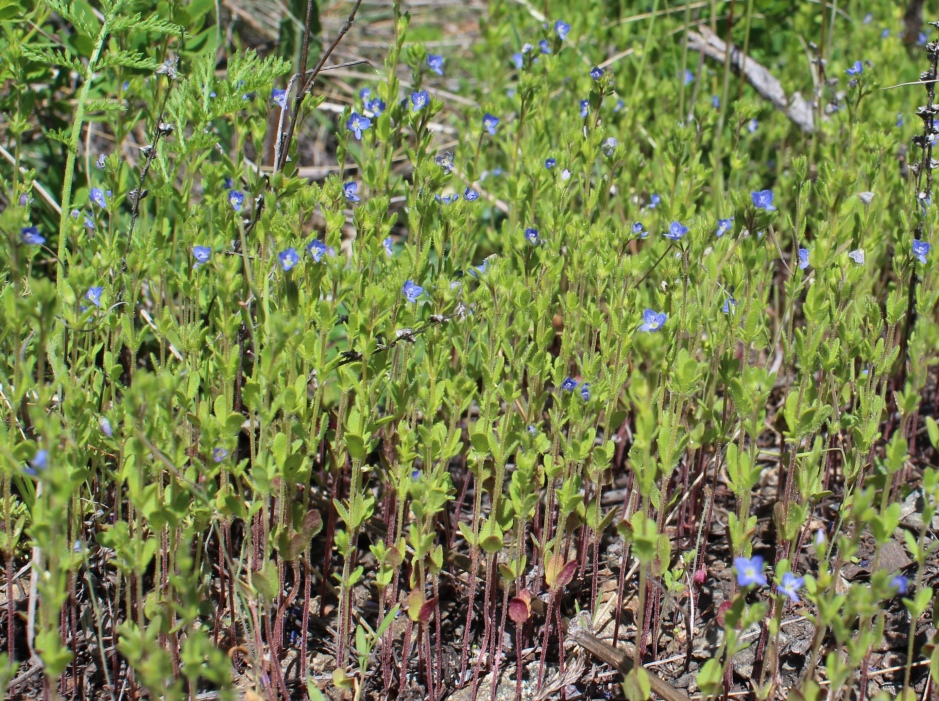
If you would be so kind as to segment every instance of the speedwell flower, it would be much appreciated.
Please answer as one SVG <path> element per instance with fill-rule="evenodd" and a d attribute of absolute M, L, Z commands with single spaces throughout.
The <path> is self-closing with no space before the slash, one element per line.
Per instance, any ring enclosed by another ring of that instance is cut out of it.
<path fill-rule="evenodd" d="M 797 591 L 804 585 L 804 578 L 795 576 L 792 572 L 785 572 L 782 576 L 781 582 L 777 587 L 777 592 L 786 596 L 794 603 L 799 603 L 800 601 Z"/>
<path fill-rule="evenodd" d="M 360 197 L 356 194 L 358 187 L 358 183 L 351 181 L 343 184 L 343 193 L 347 201 L 352 202 L 360 202 Z"/>
<path fill-rule="evenodd" d="M 917 258 L 918 261 L 924 264 L 927 262 L 926 257 L 931 248 L 931 244 L 927 242 L 916 239 L 914 239 L 912 243 L 912 255 Z"/>
<path fill-rule="evenodd" d="M 444 57 L 439 55 L 430 54 L 427 58 L 427 64 L 431 71 L 438 75 L 443 76 Z"/>
<path fill-rule="evenodd" d="M 776 207 L 773 204 L 774 196 L 772 191 L 767 189 L 768 190 L 755 191 L 751 193 L 752 202 L 755 207 L 766 211 L 776 211 Z"/>
<path fill-rule="evenodd" d="M 677 221 L 673 221 L 669 226 L 668 232 L 664 234 L 665 237 L 673 241 L 677 241 L 683 238 L 688 233 L 688 228 Z"/>
<path fill-rule="evenodd" d="M 767 582 L 765 574 L 763 573 L 764 563 L 762 556 L 756 555 L 749 559 L 740 557 L 734 559 L 734 567 L 737 573 L 737 580 L 738 586 L 743 587 L 751 585 L 766 586 Z"/>
<path fill-rule="evenodd" d="M 407 280 L 402 289 L 402 293 L 404 294 L 406 300 L 411 303 L 415 303 L 417 299 L 423 292 L 423 288 L 419 286 L 410 280 Z"/>
<path fill-rule="evenodd" d="M 290 247 L 278 254 L 279 261 L 283 270 L 288 271 L 295 267 L 299 260 L 299 256 L 293 247 Z"/>
<path fill-rule="evenodd" d="M 30 245 L 43 245 L 47 240 L 39 233 L 39 229 L 34 226 L 21 228 L 21 235 L 23 243 Z"/>
<path fill-rule="evenodd" d="M 430 100 L 429 94 L 425 89 L 420 91 L 412 92 L 410 98 L 413 106 L 411 111 L 418 111 L 428 104 Z"/>
<path fill-rule="evenodd" d="M 496 131 L 496 128 L 500 122 L 500 119 L 488 113 L 483 116 L 482 122 L 483 128 L 491 135 L 495 135 Z"/>
<path fill-rule="evenodd" d="M 656 312 L 650 308 L 643 311 L 643 324 L 639 327 L 639 331 L 646 332 L 653 332 L 662 329 L 667 320 L 667 314 L 664 312 Z"/>
<path fill-rule="evenodd" d="M 371 125 L 371 120 L 368 118 L 353 111 L 347 123 L 347 127 L 354 135 L 357 140 L 361 140 L 362 132 L 368 129 Z"/>

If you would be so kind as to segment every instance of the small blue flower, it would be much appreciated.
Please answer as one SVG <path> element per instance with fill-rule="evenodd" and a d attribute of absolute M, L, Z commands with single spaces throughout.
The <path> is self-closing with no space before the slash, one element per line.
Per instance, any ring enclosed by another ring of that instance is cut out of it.
<path fill-rule="evenodd" d="M 752 118 L 748 123 L 747 128 L 750 133 L 755 133 L 759 125 L 757 118 Z"/>
<path fill-rule="evenodd" d="M 725 219 L 719 219 L 716 234 L 718 238 L 731 231 L 733 227 L 733 218 L 727 218 Z"/>
<path fill-rule="evenodd" d="M 201 246 L 193 246 L 192 253 L 195 260 L 195 267 L 207 263 L 211 257 L 212 251 L 211 247 Z"/>
<path fill-rule="evenodd" d="M 620 99 L 618 99 L 616 104 L 614 107 L 614 113 L 618 113 L 624 109 L 625 105 L 625 104 L 624 100 Z"/>
<path fill-rule="evenodd" d="M 890 581 L 890 586 L 897 589 L 898 594 L 903 595 L 907 593 L 909 586 L 909 579 L 902 575 L 897 575 Z"/>
<path fill-rule="evenodd" d="M 607 157 L 612 157 L 613 154 L 618 144 L 617 138 L 611 136 L 606 139 L 602 144 L 602 148 L 604 152 Z"/>
<path fill-rule="evenodd" d="M 91 189 L 89 197 L 92 203 L 93 203 L 102 209 L 106 209 L 108 205 L 107 199 L 104 192 L 100 189 L 96 187 Z"/>
<path fill-rule="evenodd" d="M 927 262 L 926 257 L 931 248 L 931 244 L 927 242 L 916 239 L 914 239 L 912 243 L 912 255 L 917 258 L 918 261 L 924 264 Z"/>
<path fill-rule="evenodd" d="M 545 161 L 545 168 L 549 170 L 553 169 L 557 164 L 557 162 L 555 158 L 547 158 Z"/>
<path fill-rule="evenodd" d="M 47 240 L 39 233 L 39 229 L 34 226 L 21 228 L 21 235 L 23 243 L 30 245 L 43 245 Z"/>
<path fill-rule="evenodd" d="M 473 277 L 478 279 L 482 275 L 488 272 L 489 260 L 485 258 L 481 265 L 470 268 L 468 272 Z"/>
<path fill-rule="evenodd" d="M 382 245 L 389 259 L 393 256 L 393 239 L 390 237 L 388 237 L 383 240 Z"/>
<path fill-rule="evenodd" d="M 643 313 L 643 324 L 639 327 L 639 331 L 646 332 L 654 332 L 662 329 L 667 320 L 667 314 L 664 312 L 656 312 L 651 309 L 645 309 Z"/>
<path fill-rule="evenodd" d="M 529 43 L 527 42 L 523 45 L 521 50 L 522 54 L 526 54 L 530 53 L 533 49 L 533 46 Z"/>
<path fill-rule="evenodd" d="M 797 591 L 804 585 L 804 578 L 795 576 L 790 572 L 785 572 L 782 577 L 781 582 L 777 587 L 777 592 L 788 597 L 793 603 L 799 603 L 800 601 Z"/>
<path fill-rule="evenodd" d="M 590 103 L 589 99 L 579 101 L 580 111 L 580 116 L 585 119 L 589 113 Z"/>
<path fill-rule="evenodd" d="M 687 85 L 695 81 L 695 77 L 694 73 L 690 70 L 686 68 L 684 75 L 684 84 Z"/>
<path fill-rule="evenodd" d="M 733 315 L 735 313 L 738 302 L 733 296 L 728 296 L 725 301 L 721 311 L 725 314 L 729 314 Z"/>
<path fill-rule="evenodd" d="M 649 234 L 644 228 L 642 222 L 635 222 L 632 226 L 632 230 L 633 234 L 637 235 L 643 239 L 647 238 Z"/>
<path fill-rule="evenodd" d="M 537 428 L 533 425 L 529 425 L 527 428 L 528 432 L 533 436 L 537 436 Z"/>
<path fill-rule="evenodd" d="M 407 280 L 402 289 L 402 293 L 404 294 L 406 300 L 411 303 L 415 303 L 417 299 L 423 292 L 423 288 L 417 285 L 410 280 Z"/>
<path fill-rule="evenodd" d="M 94 221 L 90 215 L 86 214 L 84 217 L 84 227 L 90 231 L 94 231 L 96 228 Z"/>
<path fill-rule="evenodd" d="M 367 105 L 372 93 L 371 88 L 365 87 L 360 90 L 358 94 L 364 105 Z"/>
<path fill-rule="evenodd" d="M 848 255 L 849 258 L 859 265 L 863 265 L 865 261 L 865 255 L 863 249 L 856 249 L 849 252 Z"/>
<path fill-rule="evenodd" d="M 443 76 L 444 57 L 439 55 L 430 54 L 427 58 L 427 64 L 431 71 L 438 75 Z"/>
<path fill-rule="evenodd" d="M 418 111 L 428 104 L 430 99 L 428 92 L 425 89 L 420 91 L 412 92 L 410 98 L 413 106 L 412 111 Z"/>
<path fill-rule="evenodd" d="M 873 19 L 873 17 L 872 13 L 868 12 L 869 13 L 866 13 L 862 21 L 864 25 L 870 24 Z"/>
<path fill-rule="evenodd" d="M 358 183 L 351 181 L 343 184 L 343 192 L 347 201 L 352 202 L 360 202 L 360 197 L 356 194 L 358 187 Z"/>
<path fill-rule="evenodd" d="M 448 205 L 459 200 L 460 196 L 457 192 L 450 195 L 446 195 L 442 197 L 438 194 L 435 194 L 435 198 L 437 202 L 446 205 Z"/>
<path fill-rule="evenodd" d="M 572 391 L 578 386 L 579 382 L 568 376 L 562 383 L 561 388 L 564 391 Z"/>
<path fill-rule="evenodd" d="M 480 192 L 476 191 L 469 187 L 466 187 L 465 191 L 463 196 L 466 201 L 471 202 L 477 200 L 480 196 Z"/>
<path fill-rule="evenodd" d="M 766 586 L 767 582 L 766 575 L 763 573 L 764 565 L 763 557 L 756 555 L 750 559 L 739 557 L 734 559 L 734 567 L 737 573 L 737 580 L 738 586 L 743 587 L 753 585 L 762 586 Z"/>
<path fill-rule="evenodd" d="M 314 261 L 318 263 L 322 260 L 323 256 L 329 253 L 330 249 L 326 244 L 321 241 L 314 239 L 307 247 L 308 253 L 313 257 Z"/>
<path fill-rule="evenodd" d="M 514 66 L 517 70 L 521 70 L 524 65 L 524 55 L 521 53 L 513 53 L 511 58 Z"/>
<path fill-rule="evenodd" d="M 236 212 L 240 212 L 245 198 L 244 194 L 242 192 L 235 190 L 230 190 L 228 194 L 228 201 L 231 206 Z"/>
<path fill-rule="evenodd" d="M 904 123 L 902 112 L 898 112 L 897 115 L 896 127 L 903 127 Z"/>
<path fill-rule="evenodd" d="M 84 296 L 90 302 L 97 307 L 101 307 L 101 298 L 103 291 L 103 287 L 99 286 L 93 286 L 87 290 Z"/>
<path fill-rule="evenodd" d="M 567 169 L 563 169 L 561 173 L 561 179 L 562 181 L 566 181 L 570 179 L 572 175 L 571 171 Z"/>
<path fill-rule="evenodd" d="M 486 113 L 483 117 L 482 121 L 483 127 L 490 135 L 495 135 L 496 131 L 496 128 L 500 122 L 500 119 L 488 113 Z"/>
<path fill-rule="evenodd" d="M 919 32 L 917 40 L 917 46 L 923 46 L 927 43 L 928 37 L 925 32 Z"/>
<path fill-rule="evenodd" d="M 44 449 L 39 449 L 30 462 L 30 466 L 33 468 L 32 471 L 28 471 L 29 474 L 36 474 L 36 472 L 45 470 L 48 465 L 48 459 L 49 455 L 48 451 Z"/>
<path fill-rule="evenodd" d="M 857 59 L 851 68 L 846 69 L 846 74 L 850 76 L 855 77 L 860 76 L 863 72 L 864 67 L 862 61 L 858 60 Z"/>
<path fill-rule="evenodd" d="M 300 259 L 296 251 L 293 247 L 290 247 L 278 254 L 279 261 L 281 266 L 284 271 L 288 271 L 297 265 Z"/>
<path fill-rule="evenodd" d="M 591 396 L 590 387 L 590 383 L 584 383 L 581 387 L 580 394 L 584 402 L 588 402 Z"/>
<path fill-rule="evenodd" d="M 554 25 L 554 29 L 558 37 L 563 41 L 567 36 L 571 28 L 569 24 L 561 20 L 557 20 Z"/>
<path fill-rule="evenodd" d="M 774 196 L 772 191 L 767 189 L 768 190 L 755 191 L 751 193 L 751 196 L 753 204 L 757 209 L 768 211 L 776 211 L 776 207 L 773 204 Z"/>
<path fill-rule="evenodd" d="M 371 125 L 371 120 L 367 117 L 361 115 L 353 111 L 347 123 L 347 127 L 354 135 L 357 140 L 361 140 L 362 132 L 368 129 Z"/>
<path fill-rule="evenodd" d="M 711 102 L 714 109 L 719 109 L 720 107 L 720 100 L 719 96 L 715 95 L 713 95 L 711 99 Z"/>
<path fill-rule="evenodd" d="M 109 420 L 105 417 L 101 417 L 99 420 L 99 428 L 104 435 L 109 438 L 113 438 L 113 432 L 112 427 Z"/>
<path fill-rule="evenodd" d="M 808 268 L 810 264 L 809 262 L 810 250 L 806 248 L 799 248 L 798 251 L 799 268 L 804 270 Z"/>
<path fill-rule="evenodd" d="M 384 101 L 377 97 L 370 101 L 365 104 L 365 109 L 373 113 L 376 117 L 381 115 L 385 109 L 386 105 Z"/>
<path fill-rule="evenodd" d="M 216 463 L 219 463 L 223 461 L 229 456 L 229 452 L 227 449 L 220 447 L 215 447 L 212 452 L 213 461 Z"/>
<path fill-rule="evenodd" d="M 539 47 L 542 54 L 550 54 L 551 52 L 549 43 L 546 39 L 542 39 L 538 44 Z"/>
<path fill-rule="evenodd" d="M 603 68 L 595 67 L 590 70 L 589 75 L 595 80 L 599 80 L 603 76 L 605 72 Z"/>
<path fill-rule="evenodd" d="M 660 196 L 657 194 L 652 194 L 650 197 L 650 201 L 648 205 L 647 205 L 649 209 L 655 209 L 661 200 Z"/>
<path fill-rule="evenodd" d="M 669 226 L 669 231 L 663 235 L 670 240 L 677 241 L 683 238 L 688 232 L 688 228 L 677 221 L 673 221 Z"/>
<path fill-rule="evenodd" d="M 537 245 L 539 242 L 539 231 L 535 228 L 530 227 L 525 229 L 524 235 L 527 241 L 533 245 Z"/>
<path fill-rule="evenodd" d="M 413 481 L 417 481 L 420 477 L 421 473 L 420 470 L 415 468 L 416 469 L 412 469 L 411 473 L 411 477 Z"/>
<path fill-rule="evenodd" d="M 272 103 L 276 104 L 282 109 L 286 109 L 287 105 L 287 90 L 283 89 L 273 88 L 271 98 Z"/>

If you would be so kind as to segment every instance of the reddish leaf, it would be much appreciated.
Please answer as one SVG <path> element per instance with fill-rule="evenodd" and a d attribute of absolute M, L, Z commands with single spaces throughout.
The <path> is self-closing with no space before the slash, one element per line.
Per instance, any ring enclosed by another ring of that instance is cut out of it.
<path fill-rule="evenodd" d="M 419 611 L 419 621 L 425 624 L 430 621 L 434 613 L 437 601 L 437 598 L 431 598 L 424 602 Z"/>

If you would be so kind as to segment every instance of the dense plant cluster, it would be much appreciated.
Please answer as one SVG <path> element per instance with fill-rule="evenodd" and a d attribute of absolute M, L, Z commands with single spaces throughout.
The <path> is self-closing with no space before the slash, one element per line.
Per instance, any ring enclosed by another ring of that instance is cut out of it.
<path fill-rule="evenodd" d="M 898 9 L 887 3 L 868 16 L 824 4 L 713 2 L 669 7 L 653 2 L 490 2 L 469 49 L 425 48 L 420 27 L 396 0 L 378 70 L 309 72 L 331 45 L 317 35 L 324 6 L 290 4 L 309 33 L 281 24 L 280 55 L 241 48 L 210 1 L 0 3 L 0 134 L 0 460 L 3 579 L 0 686 L 13 696 L 196 698 L 202 692 L 269 698 L 438 698 L 464 686 L 487 698 L 503 685 L 518 697 L 608 693 L 612 683 L 565 642 L 569 625 L 586 625 L 613 644 L 629 641 L 637 663 L 674 652 L 673 686 L 710 698 L 745 689 L 758 698 L 927 693 L 939 668 L 931 610 L 939 472 L 937 285 L 932 181 L 937 47 L 928 36 L 903 36 Z M 807 97 L 811 128 L 791 118 L 735 68 L 742 54 Z M 343 31 L 352 53 L 368 2 L 329 7 Z M 694 45 L 692 34 L 707 31 L 736 48 L 719 61 Z M 324 137 L 333 168 L 311 179 L 310 150 Z M 639 669 L 616 692 L 644 699 L 650 678 Z"/>

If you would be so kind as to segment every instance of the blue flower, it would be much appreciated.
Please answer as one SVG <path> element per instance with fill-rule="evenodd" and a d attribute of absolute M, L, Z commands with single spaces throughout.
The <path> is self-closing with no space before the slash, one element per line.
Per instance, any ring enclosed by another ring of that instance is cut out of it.
<path fill-rule="evenodd" d="M 106 209 L 108 205 L 107 199 L 104 192 L 100 189 L 96 187 L 91 189 L 89 197 L 92 203 L 93 203 L 102 209 Z"/>
<path fill-rule="evenodd" d="M 662 329 L 667 320 L 667 314 L 664 312 L 656 312 L 651 309 L 645 309 L 643 313 L 643 324 L 639 327 L 639 331 L 646 332 L 654 332 Z"/>
<path fill-rule="evenodd" d="M 535 228 L 530 227 L 525 229 L 524 235 L 527 241 L 533 245 L 537 245 L 539 242 L 539 231 Z"/>
<path fill-rule="evenodd" d="M 358 94 L 363 103 L 367 105 L 372 93 L 371 88 L 365 87 L 360 90 Z"/>
<path fill-rule="evenodd" d="M 862 61 L 858 60 L 857 59 L 851 68 L 846 69 L 846 74 L 853 77 L 860 76 L 863 72 L 864 67 Z"/>
<path fill-rule="evenodd" d="M 468 272 L 471 276 L 478 279 L 482 275 L 488 272 L 489 261 L 487 257 L 479 266 L 472 267 Z"/>
<path fill-rule="evenodd" d="M 752 118 L 748 123 L 747 128 L 750 133 L 755 133 L 759 125 L 757 118 Z"/>
<path fill-rule="evenodd" d="M 421 473 L 419 469 L 416 468 L 411 470 L 411 477 L 413 481 L 417 481 L 420 477 Z"/>
<path fill-rule="evenodd" d="M 321 261 L 323 256 L 329 253 L 330 249 L 326 244 L 318 240 L 314 239 L 307 247 L 308 252 L 317 263 Z"/>
<path fill-rule="evenodd" d="M 584 402 L 589 402 L 591 394 L 590 389 L 590 383 L 584 383 L 581 387 L 580 394 Z"/>
<path fill-rule="evenodd" d="M 343 184 L 343 192 L 347 201 L 352 202 L 360 202 L 360 197 L 356 194 L 358 186 L 356 182 L 352 181 Z"/>
<path fill-rule="evenodd" d="M 425 89 L 420 91 L 412 92 L 410 98 L 413 106 L 412 111 L 418 111 L 428 104 L 430 99 L 428 92 Z"/>
<path fill-rule="evenodd" d="M 557 20 L 554 25 L 554 29 L 558 37 L 563 41 L 567 36 L 571 28 L 569 24 L 561 20 Z"/>
<path fill-rule="evenodd" d="M 438 75 L 443 76 L 444 57 L 439 55 L 430 54 L 427 58 L 427 64 L 431 71 Z"/>
<path fill-rule="evenodd" d="M 633 234 L 638 235 L 641 239 L 647 238 L 649 234 L 644 228 L 642 222 L 635 222 L 632 226 L 632 230 Z"/>
<path fill-rule="evenodd" d="M 500 123 L 500 119 L 488 113 L 483 116 L 482 122 L 484 129 L 491 135 L 495 135 L 497 125 Z"/>
<path fill-rule="evenodd" d="M 613 111 L 616 113 L 620 112 L 625 107 L 625 103 L 623 99 L 618 99 Z"/>
<path fill-rule="evenodd" d="M 480 193 L 467 186 L 464 192 L 464 197 L 466 201 L 471 202 L 476 200 L 480 197 Z"/>
<path fill-rule="evenodd" d="M 537 428 L 533 425 L 529 425 L 527 428 L 528 432 L 533 436 L 537 436 Z"/>
<path fill-rule="evenodd" d="M 903 595 L 907 593 L 909 586 L 909 579 L 902 575 L 897 575 L 890 581 L 890 586 L 896 588 L 898 592 L 898 594 Z"/>
<path fill-rule="evenodd" d="M 192 253 L 195 260 L 195 266 L 197 267 L 208 262 L 212 254 L 212 250 L 210 247 L 202 246 L 193 246 Z"/>
<path fill-rule="evenodd" d="M 549 43 L 546 39 L 542 39 L 538 44 L 540 48 L 541 54 L 550 54 L 551 52 Z"/>
<path fill-rule="evenodd" d="M 362 132 L 368 129 L 371 125 L 371 120 L 367 117 L 361 115 L 353 111 L 347 123 L 347 127 L 354 135 L 357 140 L 361 140 Z"/>
<path fill-rule="evenodd" d="M 30 245 L 43 245 L 47 240 L 39 233 L 39 229 L 34 226 L 21 228 L 21 235 L 23 243 Z"/>
<path fill-rule="evenodd" d="M 448 205 L 460 199 L 460 195 L 458 193 L 454 193 L 450 195 L 446 195 L 442 197 L 438 194 L 435 194 L 435 198 L 437 202 L 446 205 Z"/>
<path fill-rule="evenodd" d="M 410 280 L 407 280 L 403 286 L 402 291 L 407 301 L 411 303 L 416 303 L 417 299 L 423 292 L 423 288 L 417 285 Z"/>
<path fill-rule="evenodd" d="M 103 287 L 99 286 L 93 286 L 87 290 L 84 296 L 90 302 L 97 307 L 101 307 L 101 298 L 103 291 Z"/>
<path fill-rule="evenodd" d="M 886 39 L 890 37 L 890 30 L 886 28 L 884 30 L 883 28 L 881 35 L 881 39 Z"/>
<path fill-rule="evenodd" d="M 589 113 L 590 103 L 589 99 L 579 101 L 580 111 L 580 116 L 585 119 Z"/>
<path fill-rule="evenodd" d="M 798 251 L 799 268 L 804 270 L 808 268 L 810 264 L 809 261 L 810 250 L 806 248 L 799 248 Z"/>
<path fill-rule="evenodd" d="M 655 209 L 661 200 L 659 194 L 652 194 L 650 197 L 650 201 L 648 205 L 647 205 L 649 209 Z"/>
<path fill-rule="evenodd" d="M 514 66 L 518 70 L 522 70 L 524 63 L 524 57 L 522 53 L 513 53 L 511 58 Z"/>
<path fill-rule="evenodd" d="M 214 463 L 219 463 L 223 461 L 228 457 L 229 453 L 227 449 L 220 447 L 213 448 L 212 455 Z"/>
<path fill-rule="evenodd" d="M 863 265 L 865 261 L 865 255 L 863 249 L 856 249 L 849 252 L 848 255 L 849 258 L 859 265 Z"/>
<path fill-rule="evenodd" d="M 725 314 L 729 314 L 733 315 L 735 313 L 738 302 L 733 296 L 728 296 L 725 301 L 721 311 Z"/>
<path fill-rule="evenodd" d="M 283 89 L 273 88 L 271 98 L 271 102 L 281 107 L 282 109 L 286 109 L 287 105 L 287 90 Z"/>
<path fill-rule="evenodd" d="M 714 109 L 719 109 L 720 105 L 720 100 L 719 96 L 715 95 L 713 95 L 711 99 L 711 102 Z"/>
<path fill-rule="evenodd" d="M 549 170 L 553 168 L 557 165 L 557 162 L 555 158 L 547 158 L 545 161 L 545 167 Z"/>
<path fill-rule="evenodd" d="M 240 212 L 245 198 L 242 192 L 235 190 L 230 190 L 228 194 L 228 201 L 231 206 L 236 212 Z"/>
<path fill-rule="evenodd" d="M 695 81 L 695 76 L 690 69 L 686 69 L 684 75 L 684 84 L 687 85 Z"/>
<path fill-rule="evenodd" d="M 43 449 L 39 449 L 35 454 L 30 463 L 32 470 L 27 470 L 27 474 L 35 475 L 37 471 L 42 471 L 46 469 L 48 465 L 48 459 L 49 455 L 47 450 Z"/>
<path fill-rule="evenodd" d="M 737 582 L 739 587 L 745 587 L 751 585 L 766 586 L 767 582 L 766 576 L 763 572 L 764 564 L 763 557 L 756 555 L 750 559 L 739 557 L 734 559 L 734 567 L 737 573 Z"/>
<path fill-rule="evenodd" d="M 732 230 L 733 224 L 733 218 L 728 218 L 724 219 L 719 219 L 716 234 L 717 237 L 720 237 Z"/>
<path fill-rule="evenodd" d="M 595 80 L 599 80 L 603 76 L 605 72 L 603 68 L 595 67 L 590 70 L 589 75 Z"/>
<path fill-rule="evenodd" d="M 113 432 L 112 427 L 109 421 L 106 417 L 100 417 L 99 420 L 99 428 L 104 435 L 109 438 L 113 438 Z"/>
<path fill-rule="evenodd" d="M 602 148 L 604 152 L 607 157 L 612 157 L 615 149 L 618 144 L 617 138 L 611 136 L 606 139 L 602 144 Z"/>
<path fill-rule="evenodd" d="M 393 255 L 393 239 L 390 237 L 388 237 L 383 240 L 382 245 L 387 255 L 390 259 Z"/>
<path fill-rule="evenodd" d="M 922 46 L 926 44 L 928 39 L 926 32 L 919 32 L 917 40 L 917 45 Z"/>
<path fill-rule="evenodd" d="M 782 577 L 781 582 L 777 587 L 777 592 L 786 596 L 794 603 L 799 603 L 800 601 L 797 591 L 804 585 L 804 578 L 795 576 L 790 572 L 785 572 Z"/>
<path fill-rule="evenodd" d="M 370 101 L 365 104 L 365 109 L 371 112 L 376 116 L 380 116 L 386 108 L 385 102 L 381 98 L 376 97 Z"/>
<path fill-rule="evenodd" d="M 773 206 L 773 202 L 774 196 L 772 191 L 767 189 L 768 190 L 755 191 L 751 193 L 751 196 L 753 204 L 757 209 L 768 211 L 776 211 L 776 207 Z"/>
<path fill-rule="evenodd" d="M 864 17 L 862 21 L 864 25 L 870 24 L 873 19 L 873 17 L 872 13 L 868 12 Z"/>
<path fill-rule="evenodd" d="M 290 247 L 278 254 L 279 261 L 281 266 L 284 271 L 289 271 L 300 261 L 299 257 L 296 251 L 293 247 Z"/>
<path fill-rule="evenodd" d="M 927 242 L 916 239 L 914 239 L 912 243 L 912 254 L 920 262 L 924 264 L 927 262 L 926 257 L 931 248 L 931 244 Z"/>
<path fill-rule="evenodd" d="M 663 235 L 670 240 L 677 241 L 683 238 L 688 233 L 688 228 L 677 221 L 673 221 L 669 226 L 669 231 Z"/>
<path fill-rule="evenodd" d="M 904 123 L 902 112 L 898 112 L 897 115 L 896 127 L 903 127 Z"/>
<path fill-rule="evenodd" d="M 561 388 L 564 391 L 572 391 L 578 386 L 579 382 L 568 376 L 562 383 Z"/>

